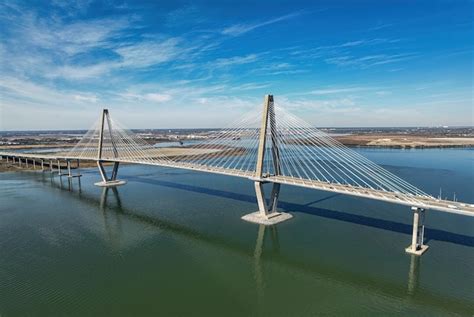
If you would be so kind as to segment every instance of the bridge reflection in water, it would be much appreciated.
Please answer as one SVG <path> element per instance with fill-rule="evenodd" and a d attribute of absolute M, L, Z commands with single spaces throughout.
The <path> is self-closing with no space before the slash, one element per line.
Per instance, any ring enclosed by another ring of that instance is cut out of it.
<path fill-rule="evenodd" d="M 118 188 L 103 188 L 99 198 L 80 190 L 79 186 L 71 186 L 62 178 L 51 178 L 44 176 L 42 180 L 59 189 L 72 192 L 71 197 L 75 197 L 88 204 L 103 217 L 105 239 L 109 241 L 112 249 L 119 250 L 125 234 L 123 227 L 124 221 L 146 225 L 147 228 L 154 228 L 168 235 L 173 235 L 192 241 L 192 244 L 202 245 L 206 247 L 247 259 L 253 268 L 249 272 L 254 278 L 256 297 L 259 307 L 263 310 L 266 287 L 265 268 L 270 265 L 283 270 L 292 270 L 337 283 L 353 286 L 361 287 L 372 292 L 409 301 L 418 305 L 429 305 L 443 309 L 448 309 L 464 314 L 469 313 L 471 303 L 458 299 L 453 299 L 423 290 L 419 292 L 419 279 L 422 269 L 420 257 L 412 256 L 407 260 L 407 277 L 405 286 L 384 280 L 362 275 L 358 273 L 338 270 L 322 262 L 313 261 L 303 263 L 289 255 L 287 250 L 281 249 L 280 242 L 280 233 L 277 226 L 267 226 L 261 225 L 256 229 L 253 245 L 244 244 L 218 235 L 213 234 L 185 225 L 179 224 L 169 220 L 160 219 L 156 214 L 142 214 L 128 208 L 124 204 Z"/>

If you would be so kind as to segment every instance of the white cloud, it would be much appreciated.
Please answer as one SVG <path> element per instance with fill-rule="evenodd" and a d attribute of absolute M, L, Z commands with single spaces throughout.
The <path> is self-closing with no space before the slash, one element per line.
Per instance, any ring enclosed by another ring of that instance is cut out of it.
<path fill-rule="evenodd" d="M 245 83 L 245 84 L 233 86 L 231 89 L 232 90 L 244 91 L 249 90 L 253 90 L 266 88 L 270 86 L 270 84 L 266 83 Z"/>
<path fill-rule="evenodd" d="M 77 79 L 79 80 L 92 78 L 96 78 L 109 72 L 115 68 L 119 65 L 116 63 L 104 62 L 92 65 L 84 66 L 73 66 L 69 65 L 56 67 L 52 66 L 46 74 L 45 72 L 45 77 L 49 77 L 54 78 L 59 77 L 67 79 Z"/>
<path fill-rule="evenodd" d="M 330 88 L 313 90 L 309 92 L 309 94 L 316 95 L 328 95 L 333 94 L 348 93 L 364 91 L 375 89 L 372 87 L 348 87 L 344 88 Z"/>
<path fill-rule="evenodd" d="M 168 101 L 172 99 L 171 95 L 167 94 L 150 93 L 145 95 L 145 99 L 155 102 L 157 102 L 159 103 Z"/>
<path fill-rule="evenodd" d="M 2 98 L 2 102 L 9 103 L 13 105 L 23 103 L 38 107 L 58 107 L 62 109 L 65 105 L 69 106 L 80 103 L 82 105 L 88 101 L 95 103 L 98 101 L 98 97 L 90 93 L 77 91 L 63 90 L 56 89 L 45 85 L 37 84 L 31 81 L 19 79 L 11 77 L 3 77 L 0 81 L 0 87 Z"/>
<path fill-rule="evenodd" d="M 258 28 L 268 25 L 283 21 L 299 16 L 302 13 L 298 12 L 285 15 L 276 18 L 261 22 L 257 23 L 237 24 L 227 27 L 220 32 L 225 35 L 237 36 L 241 35 Z"/>
<path fill-rule="evenodd" d="M 122 17 L 99 19 L 69 23 L 54 19 L 45 20 L 37 18 L 35 15 L 28 14 L 17 18 L 22 22 L 14 24 L 15 30 L 18 34 L 19 38 L 27 44 L 34 45 L 38 48 L 52 50 L 56 53 L 64 53 L 69 56 L 88 51 L 95 48 L 100 48 L 111 44 L 111 40 L 125 30 L 130 27 L 130 20 Z"/>
<path fill-rule="evenodd" d="M 250 55 L 242 56 L 237 56 L 229 58 L 221 58 L 217 59 L 213 62 L 213 66 L 218 67 L 225 67 L 229 66 L 245 64 L 255 62 L 258 58 L 259 57 L 255 54 L 248 54 Z"/>
<path fill-rule="evenodd" d="M 327 64 L 331 64 L 339 66 L 349 66 L 361 68 L 367 68 L 375 66 L 395 63 L 415 58 L 417 55 L 413 53 L 406 53 L 402 54 L 393 54 L 389 55 L 385 54 L 370 55 L 359 57 L 355 57 L 350 55 L 346 55 L 326 58 L 325 61 Z"/>
<path fill-rule="evenodd" d="M 159 40 L 142 42 L 118 48 L 114 51 L 121 56 L 122 60 L 118 65 L 119 66 L 138 68 L 151 66 L 170 61 L 176 59 L 178 55 L 184 51 L 183 48 L 178 48 L 179 38 L 170 38 L 165 40 Z"/>
<path fill-rule="evenodd" d="M 84 94 L 86 95 L 74 95 L 74 99 L 80 101 L 86 102 L 97 103 L 98 101 L 98 100 L 97 96 L 89 94 Z"/>

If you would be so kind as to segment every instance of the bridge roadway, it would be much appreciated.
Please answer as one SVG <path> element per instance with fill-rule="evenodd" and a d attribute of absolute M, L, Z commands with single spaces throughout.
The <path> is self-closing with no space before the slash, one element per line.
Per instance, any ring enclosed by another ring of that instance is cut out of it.
<path fill-rule="evenodd" d="M 102 159 L 101 162 L 117 162 L 129 164 L 137 164 L 158 166 L 191 170 L 238 177 L 247 178 L 256 181 L 289 185 L 354 196 L 398 204 L 450 213 L 470 216 L 474 216 L 474 204 L 465 203 L 438 199 L 428 196 L 416 196 L 367 188 L 355 187 L 350 185 L 338 184 L 307 179 L 303 179 L 285 176 L 268 176 L 256 179 L 254 172 L 195 164 L 156 159 L 150 160 L 135 160 L 115 158 L 113 159 Z M 46 154 L 34 154 L 14 152 L 0 152 L 0 157 L 12 157 L 24 159 L 51 161 L 52 160 L 77 160 L 98 161 L 97 159 L 91 158 L 84 158 Z"/>

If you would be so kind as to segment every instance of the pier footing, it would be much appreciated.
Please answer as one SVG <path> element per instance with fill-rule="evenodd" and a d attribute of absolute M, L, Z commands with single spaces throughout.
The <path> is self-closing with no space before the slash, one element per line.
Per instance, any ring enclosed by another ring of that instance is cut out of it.
<path fill-rule="evenodd" d="M 103 181 L 94 183 L 95 186 L 104 187 L 111 187 L 120 186 L 126 184 L 126 181 L 120 180 L 111 180 L 107 181 Z"/>
<path fill-rule="evenodd" d="M 410 254 L 417 255 L 419 256 L 423 254 L 428 250 L 429 246 L 427 245 L 422 245 L 419 249 L 413 250 L 412 246 L 411 245 L 405 249 L 405 252 Z"/>
<path fill-rule="evenodd" d="M 274 225 L 290 219 L 293 217 L 291 214 L 282 212 L 275 212 L 266 216 L 261 213 L 263 212 L 257 211 L 256 212 L 245 215 L 241 217 L 241 219 L 250 222 L 265 225 Z"/>

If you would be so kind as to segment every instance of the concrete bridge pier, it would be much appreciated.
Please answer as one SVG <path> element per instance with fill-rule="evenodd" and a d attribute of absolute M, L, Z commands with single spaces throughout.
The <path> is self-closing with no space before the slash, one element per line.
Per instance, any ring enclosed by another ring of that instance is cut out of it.
<path fill-rule="evenodd" d="M 249 214 L 243 216 L 242 219 L 247 221 L 264 225 L 273 225 L 284 221 L 293 218 L 291 214 L 282 212 L 278 212 L 277 208 L 278 198 L 280 190 L 280 184 L 275 184 L 274 182 L 270 199 L 270 203 L 268 205 L 265 197 L 263 185 L 266 183 L 262 181 L 255 181 L 254 183 L 259 210 L 253 213 Z"/>
<path fill-rule="evenodd" d="M 77 174 L 72 174 L 71 165 L 71 160 L 67 159 L 69 160 L 66 160 L 68 173 L 68 178 L 80 177 L 82 176 L 79 172 L 79 160 L 77 160 L 76 173 Z"/>
<path fill-rule="evenodd" d="M 413 226 L 412 239 L 412 244 L 404 250 L 408 253 L 416 255 L 421 255 L 428 250 L 428 246 L 423 244 L 424 240 L 424 229 L 425 209 L 418 207 L 412 207 L 414 214 Z"/>
<path fill-rule="evenodd" d="M 93 184 L 100 187 L 111 187 L 120 186 L 126 184 L 126 181 L 116 179 L 118 174 L 119 162 L 114 162 L 114 163 L 112 171 L 110 178 L 107 176 L 107 173 L 103 165 L 103 161 L 98 161 L 97 163 L 102 180 L 103 181 Z"/>
<path fill-rule="evenodd" d="M 41 159 L 41 169 L 43 173 L 44 171 L 44 161 L 45 160 Z"/>
<path fill-rule="evenodd" d="M 57 160 L 57 166 L 58 172 L 58 176 L 62 176 L 63 175 L 61 171 L 61 167 L 60 160 Z"/>

